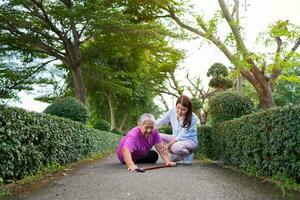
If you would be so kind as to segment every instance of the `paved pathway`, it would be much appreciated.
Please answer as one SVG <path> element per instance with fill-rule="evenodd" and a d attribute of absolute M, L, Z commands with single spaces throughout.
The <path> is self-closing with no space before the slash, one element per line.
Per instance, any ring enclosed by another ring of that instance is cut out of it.
<path fill-rule="evenodd" d="M 8 199 L 45 200 L 123 200 L 129 199 L 132 200 L 227 200 L 261 200 L 300 199 L 300 194 L 297 194 L 283 198 L 280 190 L 270 183 L 264 182 L 258 179 L 249 177 L 241 173 L 220 167 L 214 164 L 206 164 L 196 160 L 194 161 L 193 165 L 189 166 L 179 165 L 173 168 L 166 168 L 148 171 L 144 173 L 132 172 L 128 172 L 125 166 L 120 164 L 117 160 L 116 156 L 113 155 L 102 161 L 100 161 L 81 167 L 61 178 L 55 179 L 48 184 L 42 187 L 30 194 L 16 196 Z"/>

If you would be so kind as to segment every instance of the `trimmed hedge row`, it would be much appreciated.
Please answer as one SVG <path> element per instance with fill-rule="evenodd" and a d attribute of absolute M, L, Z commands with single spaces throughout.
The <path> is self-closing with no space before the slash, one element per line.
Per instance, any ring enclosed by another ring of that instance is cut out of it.
<path fill-rule="evenodd" d="M 106 152 L 116 148 L 120 136 L 108 132 L 104 132 L 94 129 L 89 128 L 83 124 L 71 120 L 45 114 L 41 114 L 32 112 L 28 112 L 22 109 L 0 106 L 0 175 L 4 180 L 13 179 L 19 179 L 26 175 L 34 174 L 39 169 L 49 163 L 57 163 L 63 165 L 77 161 L 93 153 L 100 152 Z"/>
<path fill-rule="evenodd" d="M 195 153 L 198 155 L 203 155 L 209 158 L 211 158 L 212 157 L 214 152 L 213 151 L 214 149 L 212 145 L 212 136 L 211 138 L 212 132 L 212 128 L 211 126 L 203 125 L 197 127 L 197 131 L 199 144 L 197 149 Z"/>
<path fill-rule="evenodd" d="M 300 106 L 288 107 L 284 107 L 276 108 L 245 116 L 216 125 L 212 127 L 212 133 L 209 137 L 209 128 L 205 131 L 199 132 L 201 140 L 200 147 L 210 158 L 217 160 L 222 160 L 224 163 L 237 166 L 255 175 L 265 175 L 274 177 L 278 179 L 288 178 L 300 183 Z M 211 153 L 209 147 L 211 141 Z"/>

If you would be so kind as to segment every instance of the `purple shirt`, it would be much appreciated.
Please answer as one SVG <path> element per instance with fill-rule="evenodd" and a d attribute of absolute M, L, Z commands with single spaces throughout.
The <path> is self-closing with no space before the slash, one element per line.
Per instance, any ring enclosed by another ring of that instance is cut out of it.
<path fill-rule="evenodd" d="M 125 163 L 122 152 L 122 148 L 126 147 L 131 153 L 132 159 L 134 162 L 138 159 L 145 157 L 150 149 L 152 148 L 154 144 L 158 144 L 161 143 L 161 140 L 158 132 L 157 129 L 153 129 L 153 131 L 147 140 L 143 135 L 139 127 L 136 127 L 132 129 L 120 140 L 117 150 L 117 155 L 119 160 L 123 163 Z"/>

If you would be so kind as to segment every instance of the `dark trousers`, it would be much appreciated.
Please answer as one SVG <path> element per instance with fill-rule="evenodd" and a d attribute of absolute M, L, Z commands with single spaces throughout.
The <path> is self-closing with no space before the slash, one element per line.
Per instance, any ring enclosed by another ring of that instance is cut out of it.
<path fill-rule="evenodd" d="M 158 153 L 156 151 L 152 150 L 150 150 L 145 157 L 139 159 L 134 162 L 137 163 L 155 163 L 158 159 Z"/>

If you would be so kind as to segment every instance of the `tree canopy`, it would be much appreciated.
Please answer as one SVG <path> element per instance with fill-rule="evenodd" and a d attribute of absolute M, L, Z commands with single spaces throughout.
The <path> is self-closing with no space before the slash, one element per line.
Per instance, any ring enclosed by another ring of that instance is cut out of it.
<path fill-rule="evenodd" d="M 221 15 L 217 14 L 209 20 L 205 20 L 204 17 L 197 14 L 189 15 L 192 13 L 185 2 L 170 0 L 161 1 L 153 0 L 151 1 L 143 1 L 132 7 L 129 3 L 128 5 L 131 9 L 138 8 L 139 11 L 144 11 L 144 15 L 153 15 L 153 18 L 160 18 L 169 19 L 174 22 L 179 26 L 191 33 L 212 43 L 223 53 L 241 74 L 255 89 L 262 108 L 269 108 L 274 106 L 273 92 L 276 81 L 285 69 L 291 67 L 296 67 L 295 60 L 299 59 L 299 54 L 296 52 L 300 44 L 300 33 L 299 28 L 286 21 L 278 21 L 270 27 L 268 38 L 265 42 L 272 42 L 277 46 L 275 52 L 271 53 L 271 57 L 265 57 L 266 54 L 256 53 L 248 48 L 243 37 L 239 19 L 235 19 L 233 16 L 237 9 L 238 1 L 235 1 L 235 5 L 231 14 L 224 0 L 218 0 L 220 8 Z M 220 30 L 219 25 L 224 19 L 229 27 L 230 31 L 228 35 L 224 37 L 220 37 Z M 151 9 L 154 7 L 160 11 L 151 12 L 147 9 Z M 181 18 L 183 15 L 191 17 Z M 194 18 L 193 22 L 187 19 Z M 141 15 L 138 11 L 137 17 Z"/>

